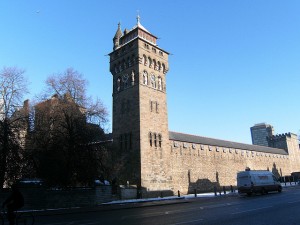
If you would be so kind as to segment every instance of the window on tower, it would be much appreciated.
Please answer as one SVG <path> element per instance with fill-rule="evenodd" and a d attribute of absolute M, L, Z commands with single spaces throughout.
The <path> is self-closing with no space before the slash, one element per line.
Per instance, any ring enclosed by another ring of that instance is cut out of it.
<path fill-rule="evenodd" d="M 149 136 L 149 142 L 151 148 L 152 146 L 152 141 L 153 143 L 152 137 L 152 133 L 150 131 Z"/>
<path fill-rule="evenodd" d="M 151 74 L 151 86 L 154 88 L 156 88 L 156 78 L 154 74 Z"/>
<path fill-rule="evenodd" d="M 120 91 L 121 85 L 121 79 L 119 76 L 117 79 L 117 91 Z"/>
<path fill-rule="evenodd" d="M 166 64 L 162 64 L 162 68 L 164 74 L 165 73 L 167 72 L 164 70 L 166 70 L 165 65 Z"/>
<path fill-rule="evenodd" d="M 144 54 L 143 56 L 143 63 L 146 67 L 147 65 L 147 58 Z"/>
<path fill-rule="evenodd" d="M 157 135 L 158 134 L 154 133 L 154 146 L 157 147 Z"/>
<path fill-rule="evenodd" d="M 153 67 L 155 71 L 157 68 L 156 60 L 154 58 L 153 61 Z"/>
<path fill-rule="evenodd" d="M 158 145 L 161 149 L 162 143 L 162 139 L 161 134 L 158 134 Z"/>
<path fill-rule="evenodd" d="M 144 70 L 143 77 L 143 83 L 144 85 L 148 85 L 148 73 L 145 71 Z"/>
<path fill-rule="evenodd" d="M 158 89 L 161 90 L 162 90 L 162 79 L 159 75 L 158 80 Z"/>
<path fill-rule="evenodd" d="M 149 56 L 148 58 L 149 66 L 151 69 L 153 65 L 152 64 L 152 60 Z"/>
<path fill-rule="evenodd" d="M 158 72 L 159 71 L 161 71 L 161 64 L 158 60 L 157 65 Z"/>

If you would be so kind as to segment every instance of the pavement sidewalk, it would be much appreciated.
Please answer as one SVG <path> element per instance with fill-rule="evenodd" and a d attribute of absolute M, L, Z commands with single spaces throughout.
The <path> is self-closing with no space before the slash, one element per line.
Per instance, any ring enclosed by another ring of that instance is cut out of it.
<path fill-rule="evenodd" d="M 89 207 L 84 207 L 62 208 L 55 209 L 33 210 L 32 212 L 37 215 L 42 216 L 51 215 L 79 213 L 98 211 L 103 211 L 123 209 L 129 208 L 144 207 L 163 205 L 172 204 L 178 204 L 187 203 L 195 201 L 201 201 L 205 202 L 213 200 L 217 198 L 224 197 L 238 197 L 239 195 L 236 190 L 233 192 L 228 192 L 225 194 L 222 192 L 217 192 L 217 196 L 214 192 L 197 194 L 198 195 L 193 194 L 185 195 L 179 197 L 177 196 L 164 197 L 141 199 L 133 199 L 112 201 L 106 203 L 102 203 L 98 205 Z M 287 183 L 286 186 L 283 182 L 282 187 L 284 188 L 297 187 L 299 184 L 293 184 Z"/>

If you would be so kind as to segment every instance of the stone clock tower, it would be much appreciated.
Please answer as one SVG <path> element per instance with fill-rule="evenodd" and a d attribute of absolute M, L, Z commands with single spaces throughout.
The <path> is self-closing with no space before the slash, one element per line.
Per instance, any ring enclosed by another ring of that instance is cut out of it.
<path fill-rule="evenodd" d="M 122 172 L 123 182 L 129 181 L 131 184 L 136 185 L 146 192 L 156 191 L 166 189 L 171 190 L 170 186 L 172 177 L 169 174 L 169 153 L 170 155 L 167 107 L 166 90 L 166 74 L 169 68 L 168 61 L 168 53 L 162 49 L 157 45 L 157 38 L 141 25 L 139 17 L 138 16 L 136 25 L 130 30 L 125 29 L 122 33 L 120 23 L 113 39 L 113 51 L 109 54 L 110 58 L 110 71 L 113 77 L 113 137 L 114 149 L 118 154 L 119 161 L 122 161 Z"/>

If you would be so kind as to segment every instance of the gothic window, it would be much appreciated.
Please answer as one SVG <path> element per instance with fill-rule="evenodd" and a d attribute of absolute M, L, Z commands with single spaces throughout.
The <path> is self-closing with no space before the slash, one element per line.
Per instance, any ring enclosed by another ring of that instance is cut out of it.
<path fill-rule="evenodd" d="M 157 135 L 158 134 L 154 133 L 154 146 L 157 147 Z"/>
<path fill-rule="evenodd" d="M 166 64 L 162 64 L 162 68 L 164 74 L 165 73 L 167 72 L 164 70 L 166 70 L 165 65 Z"/>
<path fill-rule="evenodd" d="M 118 73 L 118 68 L 116 64 L 114 67 L 115 74 L 116 73 Z"/>
<path fill-rule="evenodd" d="M 159 106 L 158 102 L 155 102 L 156 108 L 156 113 L 160 112 L 159 111 Z"/>
<path fill-rule="evenodd" d="M 157 69 L 156 65 L 157 67 L 156 61 L 157 60 L 153 59 L 153 67 L 155 71 Z"/>
<path fill-rule="evenodd" d="M 160 77 L 158 77 L 158 89 L 161 90 L 162 90 L 162 78 Z"/>
<path fill-rule="evenodd" d="M 122 67 L 122 63 L 119 63 L 119 70 L 120 72 L 124 69 Z"/>
<path fill-rule="evenodd" d="M 158 60 L 157 65 L 158 72 L 159 71 L 161 71 L 161 64 Z"/>
<path fill-rule="evenodd" d="M 148 84 L 148 73 L 145 71 L 144 70 L 143 77 L 143 84 L 146 85 Z"/>
<path fill-rule="evenodd" d="M 121 79 L 119 76 L 117 79 L 117 91 L 120 91 L 121 85 Z"/>
<path fill-rule="evenodd" d="M 151 86 L 154 88 L 156 88 L 156 78 L 154 74 L 151 74 Z"/>
<path fill-rule="evenodd" d="M 149 143 L 152 148 L 152 141 L 153 143 L 152 137 L 152 133 L 150 131 L 149 136 Z"/>
<path fill-rule="evenodd" d="M 128 84 L 128 78 L 129 78 L 128 74 L 124 74 L 122 77 L 123 88 L 127 88 Z"/>
<path fill-rule="evenodd" d="M 135 63 L 135 55 L 132 55 L 131 59 L 132 63 L 133 66 Z"/>
<path fill-rule="evenodd" d="M 158 144 L 161 149 L 162 143 L 162 139 L 161 134 L 158 134 Z"/>
<path fill-rule="evenodd" d="M 148 56 L 149 67 L 152 68 L 152 59 L 149 57 Z"/>
<path fill-rule="evenodd" d="M 146 56 L 144 54 L 143 57 L 143 63 L 146 67 L 148 63 L 147 61 L 148 61 Z"/>
<path fill-rule="evenodd" d="M 156 53 L 156 49 L 153 47 L 152 46 L 152 50 L 155 54 Z"/>

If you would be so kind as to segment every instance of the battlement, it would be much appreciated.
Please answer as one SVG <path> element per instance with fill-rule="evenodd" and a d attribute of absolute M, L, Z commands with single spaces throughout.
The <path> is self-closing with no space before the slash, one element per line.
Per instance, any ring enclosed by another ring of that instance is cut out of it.
<path fill-rule="evenodd" d="M 276 141 L 276 140 L 280 140 L 288 138 L 297 138 L 297 135 L 289 132 L 290 133 L 288 133 L 273 135 L 269 137 L 268 138 L 268 139 Z"/>

